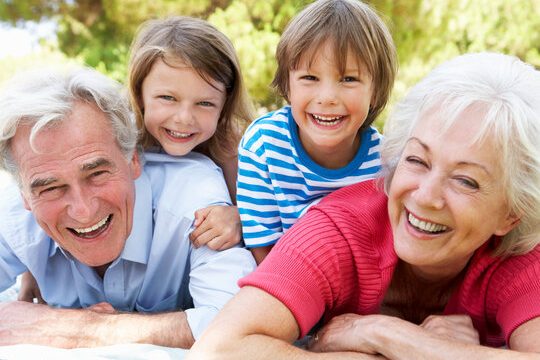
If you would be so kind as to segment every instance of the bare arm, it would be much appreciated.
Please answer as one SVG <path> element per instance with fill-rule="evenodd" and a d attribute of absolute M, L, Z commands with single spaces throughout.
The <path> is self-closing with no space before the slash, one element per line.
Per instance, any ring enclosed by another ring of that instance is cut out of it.
<path fill-rule="evenodd" d="M 264 260 L 269 253 L 273 247 L 273 245 L 269 245 L 267 246 L 257 247 L 248 249 L 250 250 L 258 265 Z"/>
<path fill-rule="evenodd" d="M 323 354 L 305 351 L 290 344 L 299 336 L 299 327 L 293 315 L 284 304 L 269 294 L 259 289 L 252 287 L 244 287 L 222 310 L 194 346 L 186 359 L 218 359 L 222 360 L 231 359 L 338 359 L 376 359 L 380 357 L 363 354 L 346 352 Z"/>
<path fill-rule="evenodd" d="M 218 164 L 222 170 L 227 187 L 233 204 L 236 205 L 236 183 L 238 171 L 238 157 L 234 156 Z"/>
<path fill-rule="evenodd" d="M 134 313 L 114 313 L 106 311 L 94 311 L 90 309 L 57 309 L 44 305 L 22 302 L 0 303 L 0 345 L 25 344 L 44 345 L 65 348 L 102 346 L 123 343 L 145 343 L 171 347 L 190 348 L 194 341 L 184 312 L 173 312 L 149 315 Z"/>
<path fill-rule="evenodd" d="M 379 353 L 390 359 L 412 358 L 417 359 L 540 359 L 540 346 L 536 340 L 540 334 L 540 323 L 539 319 L 532 320 L 524 324 L 514 331 L 510 343 L 511 350 L 487 347 L 476 344 L 467 335 L 464 339 L 458 336 L 446 336 L 397 318 L 381 315 L 374 315 L 364 316 L 353 314 L 347 314 L 332 320 L 319 334 L 317 344 L 313 344 L 312 351 L 353 351 Z"/>

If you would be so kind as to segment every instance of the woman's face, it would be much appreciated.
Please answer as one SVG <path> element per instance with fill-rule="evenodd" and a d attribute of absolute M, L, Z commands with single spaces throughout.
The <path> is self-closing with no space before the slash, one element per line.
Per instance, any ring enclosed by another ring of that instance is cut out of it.
<path fill-rule="evenodd" d="M 511 213 L 507 204 L 503 185 L 502 166 L 497 146 L 489 136 L 482 142 L 472 142 L 480 130 L 483 111 L 469 107 L 449 130 L 443 133 L 437 110 L 428 113 L 418 121 L 400 159 L 389 189 L 389 214 L 393 230 L 395 250 L 400 259 L 410 264 L 417 273 L 426 278 L 436 279 L 455 275 L 462 270 L 474 252 L 494 234 L 501 236 L 509 232 L 518 222 Z"/>

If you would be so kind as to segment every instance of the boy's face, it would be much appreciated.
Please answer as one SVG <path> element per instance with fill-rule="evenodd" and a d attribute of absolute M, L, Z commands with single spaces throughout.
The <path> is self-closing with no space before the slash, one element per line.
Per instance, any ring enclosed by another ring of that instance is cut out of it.
<path fill-rule="evenodd" d="M 372 96 L 372 79 L 370 75 L 362 64 L 357 63 L 356 58 L 350 50 L 347 56 L 345 73 L 341 74 L 334 58 L 334 49 L 331 42 L 327 41 L 315 52 L 313 56 L 309 53 L 301 57 L 300 61 L 296 69 L 289 72 L 289 98 L 293 116 L 298 127 L 299 137 L 304 148 L 311 158 L 320 165 L 329 168 L 339 168 L 347 165 L 354 157 L 359 147 L 360 137 L 358 133 L 367 116 Z"/>

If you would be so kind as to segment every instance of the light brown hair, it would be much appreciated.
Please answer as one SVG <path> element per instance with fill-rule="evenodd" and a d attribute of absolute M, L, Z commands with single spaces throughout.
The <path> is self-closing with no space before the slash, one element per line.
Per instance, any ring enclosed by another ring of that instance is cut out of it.
<path fill-rule="evenodd" d="M 225 159 L 236 156 L 238 142 L 246 126 L 254 118 L 253 110 L 244 85 L 236 52 L 230 40 L 222 33 L 206 21 L 189 17 L 179 16 L 156 20 L 150 20 L 142 24 L 132 44 L 129 65 L 128 89 L 137 125 L 141 132 L 141 144 L 145 149 L 159 144 L 144 127 L 144 107 L 142 99 L 142 84 L 156 60 L 160 59 L 169 66 L 173 67 L 180 62 L 195 69 L 199 75 L 211 85 L 211 80 L 224 84 L 226 91 L 226 98 L 215 133 L 210 139 L 200 145 L 195 149 L 209 156 L 218 163 L 222 163 Z"/>
<path fill-rule="evenodd" d="M 368 5 L 356 0 L 318 0 L 307 6 L 290 22 L 282 35 L 276 51 L 276 56 L 278 67 L 272 85 L 288 102 L 289 94 L 289 71 L 296 69 L 303 55 L 308 55 L 312 58 L 326 41 L 330 41 L 334 46 L 335 61 L 341 73 L 345 72 L 347 56 L 350 49 L 356 55 L 358 63 L 364 65 L 372 78 L 373 84 L 373 92 L 369 112 L 362 128 L 369 127 L 384 108 L 391 92 L 397 70 L 396 50 L 390 34 L 386 26 L 379 16 Z"/>

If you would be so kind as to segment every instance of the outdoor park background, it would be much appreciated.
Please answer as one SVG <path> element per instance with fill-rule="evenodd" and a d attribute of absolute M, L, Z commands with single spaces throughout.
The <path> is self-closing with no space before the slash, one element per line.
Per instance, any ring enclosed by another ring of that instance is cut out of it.
<path fill-rule="evenodd" d="M 189 15 L 207 19 L 232 39 L 240 58 L 246 83 L 253 100 L 261 112 L 282 106 L 282 100 L 273 93 L 269 86 L 275 69 L 274 51 L 285 25 L 302 7 L 312 1 L 300 0 L 1 0 L 0 7 L 0 42 L 0 84 L 19 70 L 39 64 L 70 62 L 86 63 L 121 82 L 125 81 L 129 47 L 135 31 L 143 20 L 175 14 Z M 536 66 L 540 66 L 540 0 L 372 0 L 367 2 L 378 11 L 389 27 L 397 47 L 399 60 L 399 73 L 388 109 L 416 82 L 432 68 L 443 61 L 465 52 L 496 51 L 515 55 Z M 375 123 L 381 129 L 388 114 L 387 110 Z M 26 34 L 19 40 L 10 35 L 17 32 Z"/>

